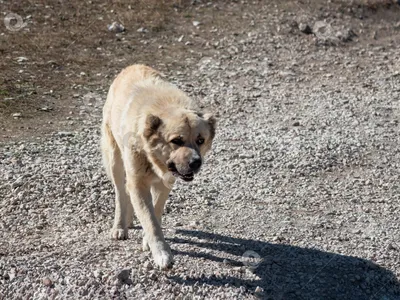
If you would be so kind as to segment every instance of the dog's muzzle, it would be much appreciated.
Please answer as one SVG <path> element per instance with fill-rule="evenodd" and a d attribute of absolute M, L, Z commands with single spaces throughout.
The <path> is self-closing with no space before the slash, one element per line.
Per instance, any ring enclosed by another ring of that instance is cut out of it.
<path fill-rule="evenodd" d="M 175 163 L 173 162 L 168 163 L 168 170 L 176 177 L 178 177 L 187 182 L 192 181 L 194 178 L 194 174 L 198 172 L 199 171 L 202 164 L 202 160 L 198 158 L 194 159 L 193 159 L 189 162 L 188 167 L 186 170 L 178 170 Z"/>

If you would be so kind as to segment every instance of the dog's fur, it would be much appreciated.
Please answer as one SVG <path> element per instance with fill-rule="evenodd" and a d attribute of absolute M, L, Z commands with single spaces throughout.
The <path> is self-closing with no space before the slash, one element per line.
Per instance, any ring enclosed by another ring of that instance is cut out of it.
<path fill-rule="evenodd" d="M 191 181 L 200 167 L 202 158 L 210 150 L 215 131 L 216 121 L 212 115 L 202 113 L 193 101 L 183 92 L 173 85 L 162 80 L 158 72 L 144 65 L 133 65 L 123 70 L 111 84 L 103 111 L 101 146 L 105 169 L 114 186 L 116 199 L 115 204 L 115 219 L 111 234 L 113 239 L 126 239 L 128 235 L 128 226 L 131 226 L 134 211 L 143 227 L 143 250 L 151 250 L 155 263 L 161 268 L 169 268 L 173 260 L 169 246 L 165 241 L 160 225 L 165 203 L 175 178 L 179 177 L 186 181 Z"/>

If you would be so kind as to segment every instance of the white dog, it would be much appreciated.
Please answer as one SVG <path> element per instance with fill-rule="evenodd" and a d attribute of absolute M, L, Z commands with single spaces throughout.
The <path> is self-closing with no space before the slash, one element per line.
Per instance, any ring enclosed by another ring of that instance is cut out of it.
<path fill-rule="evenodd" d="M 114 239 L 126 239 L 128 235 L 128 227 L 131 223 L 135 212 L 144 230 L 143 243 L 143 250 L 151 250 L 155 263 L 161 268 L 167 268 L 172 265 L 173 259 L 170 249 L 164 238 L 160 225 L 165 203 L 175 178 L 191 181 L 202 165 L 203 157 L 210 149 L 215 133 L 216 121 L 212 115 L 202 113 L 191 99 L 183 92 L 173 85 L 162 80 L 156 71 L 143 65 L 133 65 L 123 70 L 111 85 L 103 111 L 101 146 L 105 168 L 114 186 L 116 199 L 114 224 L 111 234 Z"/>

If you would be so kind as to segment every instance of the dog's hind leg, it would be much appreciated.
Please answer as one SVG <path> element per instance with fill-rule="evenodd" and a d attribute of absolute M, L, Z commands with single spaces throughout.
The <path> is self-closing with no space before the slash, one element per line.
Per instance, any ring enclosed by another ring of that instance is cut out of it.
<path fill-rule="evenodd" d="M 111 238 L 120 240 L 128 238 L 128 224 L 133 221 L 128 219 L 130 214 L 133 219 L 133 214 L 129 196 L 126 191 L 125 186 L 125 172 L 121 152 L 114 138 L 110 129 L 107 124 L 103 124 L 102 130 L 101 149 L 102 147 L 103 160 L 106 171 L 112 182 L 115 190 L 115 213 L 114 224 L 111 233 Z"/>

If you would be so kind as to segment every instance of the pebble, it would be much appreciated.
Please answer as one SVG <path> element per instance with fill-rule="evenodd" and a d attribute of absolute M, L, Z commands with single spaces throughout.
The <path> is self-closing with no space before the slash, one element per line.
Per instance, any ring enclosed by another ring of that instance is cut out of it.
<path fill-rule="evenodd" d="M 112 24 L 108 25 L 108 27 L 107 27 L 110 32 L 119 33 L 123 32 L 125 31 L 125 27 L 121 24 L 119 23 L 114 21 Z"/>
<path fill-rule="evenodd" d="M 96 270 L 93 272 L 94 277 L 97 278 L 102 278 L 103 274 L 102 270 L 98 270 L 100 269 Z"/>
<path fill-rule="evenodd" d="M 44 278 L 43 281 L 42 281 L 45 286 L 50 287 L 53 285 L 53 281 L 52 283 L 51 279 L 47 278 Z"/>
<path fill-rule="evenodd" d="M 120 280 L 122 282 L 126 282 L 129 278 L 131 273 L 131 269 L 123 269 L 119 271 L 118 270 L 116 277 L 117 275 L 118 280 Z"/>
<path fill-rule="evenodd" d="M 298 26 L 300 31 L 306 34 L 310 34 L 312 33 L 312 29 L 311 28 L 308 24 L 302 23 L 301 22 Z"/>
<path fill-rule="evenodd" d="M 28 58 L 24 57 L 20 56 L 22 57 L 17 57 L 16 61 L 17 59 L 17 62 L 23 62 L 28 61 Z"/>
<path fill-rule="evenodd" d="M 74 134 L 71 132 L 63 131 L 61 131 L 57 133 L 58 136 L 65 137 L 73 136 Z"/>
<path fill-rule="evenodd" d="M 141 28 L 137 29 L 137 32 L 144 33 L 148 32 L 149 31 L 145 28 L 143 27 L 139 27 Z"/>
<path fill-rule="evenodd" d="M 149 270 L 153 269 L 153 266 L 151 262 L 150 261 L 146 261 L 143 265 L 144 268 L 148 270 Z"/>
<path fill-rule="evenodd" d="M 199 221 L 195 220 L 196 221 L 191 221 L 190 224 L 191 227 L 195 227 L 201 224 L 200 223 Z"/>

